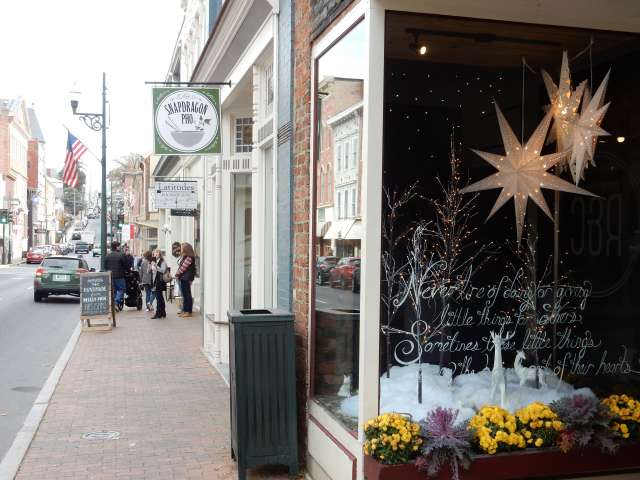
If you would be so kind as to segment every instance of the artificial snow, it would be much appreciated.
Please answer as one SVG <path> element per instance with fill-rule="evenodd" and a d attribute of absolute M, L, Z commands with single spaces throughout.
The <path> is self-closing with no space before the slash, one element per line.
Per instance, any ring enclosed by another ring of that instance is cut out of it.
<path fill-rule="evenodd" d="M 491 388 L 491 371 L 485 370 L 476 373 L 459 375 L 451 381 L 452 370 L 443 369 L 443 375 L 439 374 L 440 368 L 435 364 L 422 364 L 422 404 L 418 403 L 417 393 L 418 365 L 414 365 L 392 367 L 389 379 L 384 374 L 380 379 L 381 398 L 380 403 L 380 413 L 396 412 L 410 414 L 413 421 L 419 421 L 425 418 L 428 412 L 438 407 L 447 407 L 459 410 L 458 422 L 470 419 L 481 407 L 489 405 L 500 405 L 500 395 L 498 388 L 495 393 L 494 398 L 490 398 Z M 529 385 L 519 386 L 519 380 L 513 368 L 506 368 L 507 383 L 504 408 L 512 413 L 535 401 L 547 404 L 564 397 L 580 394 L 584 396 L 595 396 L 589 388 L 576 389 L 549 372 L 545 377 L 547 386 L 539 389 Z M 357 418 L 358 395 L 344 399 L 339 408 L 343 414 Z"/>

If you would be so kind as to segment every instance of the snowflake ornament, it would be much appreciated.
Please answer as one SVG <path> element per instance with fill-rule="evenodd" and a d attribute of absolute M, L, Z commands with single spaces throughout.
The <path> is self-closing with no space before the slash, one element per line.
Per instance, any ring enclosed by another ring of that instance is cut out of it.
<path fill-rule="evenodd" d="M 519 142 L 496 102 L 495 107 L 505 151 L 505 155 L 500 155 L 476 150 L 472 150 L 499 171 L 462 189 L 460 193 L 466 193 L 501 188 L 500 193 L 487 219 L 488 221 L 510 198 L 514 200 L 518 244 L 522 236 L 527 202 L 530 197 L 548 217 L 553 218 L 540 189 L 547 189 L 592 196 L 595 195 L 564 180 L 546 171 L 564 160 L 569 153 L 566 151 L 544 155 L 540 154 L 553 116 L 552 110 L 548 112 L 524 146 Z"/>

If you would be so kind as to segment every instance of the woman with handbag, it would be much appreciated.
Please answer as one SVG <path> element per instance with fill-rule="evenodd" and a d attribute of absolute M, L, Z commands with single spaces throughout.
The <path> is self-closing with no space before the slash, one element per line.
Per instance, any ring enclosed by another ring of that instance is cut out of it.
<path fill-rule="evenodd" d="M 145 292 L 145 297 L 146 311 L 153 311 L 153 304 L 154 294 L 152 280 L 153 273 L 151 268 L 153 261 L 152 251 L 146 251 L 143 255 L 139 264 L 139 268 L 140 282 Z"/>
<path fill-rule="evenodd" d="M 179 282 L 180 288 L 183 298 L 183 303 L 182 312 L 177 315 L 181 317 L 191 317 L 192 315 L 193 299 L 191 291 L 191 284 L 194 279 L 196 274 L 195 253 L 192 246 L 189 243 L 185 242 L 181 244 L 181 255 L 178 261 L 178 269 L 176 272 L 175 277 Z"/>
<path fill-rule="evenodd" d="M 166 276 L 170 274 L 168 267 L 159 249 L 153 251 L 153 258 L 154 260 L 151 265 L 152 275 L 152 286 L 156 299 L 156 313 L 152 318 L 154 319 L 167 317 L 166 316 L 164 295 L 163 293 L 166 289 Z"/>

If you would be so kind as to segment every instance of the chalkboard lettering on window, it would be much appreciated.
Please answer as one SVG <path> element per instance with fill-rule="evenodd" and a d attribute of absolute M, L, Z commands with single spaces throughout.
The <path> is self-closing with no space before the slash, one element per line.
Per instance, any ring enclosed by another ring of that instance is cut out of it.
<path fill-rule="evenodd" d="M 111 316 L 111 283 L 110 272 L 101 272 L 95 273 L 84 274 L 80 276 L 81 306 L 81 317 L 85 318 Z"/>

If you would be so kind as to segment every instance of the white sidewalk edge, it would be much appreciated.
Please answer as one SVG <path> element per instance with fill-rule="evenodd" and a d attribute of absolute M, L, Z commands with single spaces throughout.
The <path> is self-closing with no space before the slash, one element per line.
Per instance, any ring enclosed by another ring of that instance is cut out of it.
<path fill-rule="evenodd" d="M 207 360 L 209 364 L 213 367 L 223 380 L 227 387 L 229 388 L 230 386 L 228 377 L 223 370 L 220 369 L 220 363 L 215 362 L 213 358 L 208 351 L 201 347 L 200 348 L 201 352 Z M 1 476 L 0 480 L 4 480 Z"/>
<path fill-rule="evenodd" d="M 71 335 L 64 349 L 36 399 L 21 429 L 16 436 L 11 446 L 0 463 L 0 480 L 13 480 L 23 460 L 45 414 L 56 387 L 70 359 L 80 335 L 81 331 L 81 325 L 79 321 L 77 326 Z"/>

